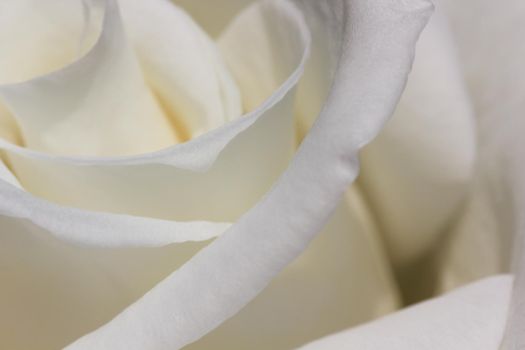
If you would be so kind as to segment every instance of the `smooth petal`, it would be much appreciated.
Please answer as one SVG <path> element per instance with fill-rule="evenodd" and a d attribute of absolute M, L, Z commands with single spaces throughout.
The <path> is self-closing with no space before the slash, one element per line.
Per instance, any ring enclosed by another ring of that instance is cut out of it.
<path fill-rule="evenodd" d="M 188 14 L 167 0 L 142 1 L 138 0 L 120 0 L 124 22 L 141 63 L 148 82 L 168 112 L 172 114 L 171 121 L 184 133 L 186 138 L 192 138 L 221 126 L 243 114 L 240 92 L 225 64 L 215 44 Z M 254 109 L 244 109 L 249 112 Z"/>
<path fill-rule="evenodd" d="M 70 1 L 50 0 L 45 3 L 33 0 L 5 0 L 0 3 L 0 64 L 0 84 L 19 82 L 52 72 L 76 60 L 82 52 L 82 48 L 93 44 L 99 25 L 96 21 L 85 21 L 85 15 L 82 1 Z"/>
<path fill-rule="evenodd" d="M 512 243 L 512 271 L 514 274 L 514 285 L 505 335 L 501 349 L 520 349 L 525 347 L 524 324 L 525 326 L 525 218 L 523 214 L 525 210 L 525 164 L 520 151 L 525 145 L 522 137 L 514 137 L 513 159 L 514 163 L 513 174 L 510 180 L 514 184 L 513 189 L 513 199 L 514 209 L 512 216 L 515 220 L 513 225 L 514 229 L 514 235 Z M 521 130 L 516 134 L 520 134 L 525 127 L 524 121 L 520 118 L 518 124 L 522 127 L 514 130 Z"/>
<path fill-rule="evenodd" d="M 449 16 L 458 45 L 462 66 L 473 103 L 479 131 L 478 139 L 479 159 L 475 171 L 476 176 L 465 215 L 460 219 L 443 250 L 442 285 L 447 289 L 498 271 L 509 271 L 512 247 L 516 235 L 521 207 L 515 205 L 521 181 L 516 169 L 520 169 L 522 148 L 520 143 L 523 126 L 522 122 L 525 106 L 522 96 L 525 89 L 525 69 L 522 63 L 525 58 L 525 51 L 520 44 L 525 33 L 525 26 L 521 19 L 525 13 L 525 5 L 520 1 L 511 1 L 505 6 L 495 6 L 491 1 L 468 1 L 461 3 L 442 1 L 441 5 Z"/>
<path fill-rule="evenodd" d="M 365 148 L 361 158 L 362 166 L 360 181 L 370 201 L 376 217 L 384 234 L 394 263 L 398 266 L 405 266 L 412 263 L 433 248 L 455 217 L 455 213 L 459 210 L 470 186 L 476 153 L 476 135 L 475 122 L 450 33 L 444 15 L 438 10 L 425 29 L 417 45 L 416 58 L 405 90 L 393 118 L 388 122 L 378 138 Z"/>
<path fill-rule="evenodd" d="M 189 0 L 170 0 L 185 9 L 197 22 L 201 24 L 205 31 L 215 38 L 220 36 L 223 31 L 235 17 L 239 13 L 257 0 L 229 0 L 221 1 L 221 5 L 211 11 L 210 12 L 210 7 L 217 3 L 213 0 L 203 0 L 199 1 Z"/>
<path fill-rule="evenodd" d="M 0 102 L 0 138 L 1 138 L 11 143 L 16 144 L 22 144 L 22 140 L 19 131 L 16 121 L 6 107 Z"/>
<path fill-rule="evenodd" d="M 3 300 L 10 300 L 10 310 L 1 321 L 7 322 L 18 309 L 21 322 L 34 316 L 33 312 L 57 317 L 47 317 L 45 326 L 39 316 L 30 321 L 34 336 L 30 338 L 7 327 L 1 346 L 31 348 L 56 348 L 104 323 L 186 261 L 207 242 L 188 243 L 161 248 L 147 249 L 175 242 L 198 241 L 220 234 L 228 225 L 222 222 L 226 219 L 235 220 L 263 195 L 288 163 L 294 149 L 295 139 L 293 131 L 293 89 L 299 79 L 308 51 L 307 31 L 301 21 L 287 21 L 289 34 L 299 38 L 303 46 L 292 55 L 297 59 L 291 71 L 281 70 L 279 83 L 271 97 L 246 116 L 191 141 L 156 153 L 127 157 L 88 158 L 57 156 L 36 152 L 7 142 L 1 143 L 11 161 L 7 170 L 14 169 L 26 192 L 8 181 L 7 175 L 0 183 L 1 231 L 2 248 L 13 254 L 5 254 L 1 266 L 10 266 L 9 273 L 2 276 L 2 283 L 25 291 L 19 298 L 6 296 Z M 28 280 L 38 273 L 53 275 L 51 280 L 35 278 L 31 288 L 24 288 L 25 282 L 15 277 L 19 275 Z M 78 285 L 86 294 L 76 290 L 74 296 L 67 296 L 64 287 L 70 284 Z M 66 205 L 55 204 L 34 195 L 39 190 L 55 201 Z M 373 317 L 378 310 L 370 308 L 358 317 Z M 29 262 L 22 262 L 27 253 L 35 255 Z M 83 270 L 85 274 L 71 274 L 74 269 Z M 377 276 L 377 283 L 383 288 L 382 276 Z M 308 270 L 301 268 L 293 274 L 300 275 Z M 25 266 L 24 270 L 18 270 L 16 266 Z M 90 207 L 92 211 L 77 208 Z M 60 299 L 68 300 L 60 305 Z M 283 56 L 283 61 L 292 61 Z M 45 294 L 47 299 L 38 296 Z"/>
<path fill-rule="evenodd" d="M 326 226 L 313 241 L 305 252 L 274 278 L 267 288 L 237 314 L 206 336 L 185 348 L 189 350 L 218 349 L 262 349 L 289 350 L 316 338 L 350 326 L 359 324 L 396 310 L 400 305 L 399 296 L 388 265 L 388 261 L 374 224 L 359 190 L 353 186 L 345 195 L 340 205 Z"/>
<path fill-rule="evenodd" d="M 207 242 L 178 244 L 154 249 L 125 248 L 113 249 L 108 247 L 94 248 L 70 244 L 54 237 L 51 233 L 27 221 L 0 215 L 0 310 L 0 347 L 4 349 L 32 349 L 53 350 L 62 348 L 80 336 L 108 321 L 128 305 L 133 302 L 204 246 Z M 133 232 L 117 227 L 124 234 Z M 132 221 L 129 221 L 130 227 L 134 227 Z"/>
<path fill-rule="evenodd" d="M 503 332 L 512 286 L 512 277 L 504 275 L 480 281 L 440 297 L 395 313 L 377 321 L 337 334 L 325 338 L 300 348 L 302 350 L 322 350 L 345 349 L 378 350 L 403 350 L 407 349 L 438 350 L 444 349 L 455 350 L 475 349 L 484 350 L 493 350 L 498 348 Z"/>
<path fill-rule="evenodd" d="M 470 209 L 459 223 L 443 250 L 442 287 L 449 288 L 497 271 L 509 271 L 511 267 L 516 276 L 506 335 L 501 349 L 519 349 L 525 346 L 523 327 L 525 316 L 525 260 L 525 240 L 523 216 L 525 192 L 524 185 L 523 139 L 525 102 L 523 98 L 525 75 L 525 50 L 521 43 L 525 33 L 525 25 L 522 19 L 525 14 L 525 3 L 518 0 L 510 0 L 503 6 L 497 6 L 493 1 L 464 1 L 460 2 L 443 0 L 442 5 L 451 19 L 452 27 L 458 42 L 464 71 L 475 108 L 479 129 L 479 162 L 476 170 L 477 180 L 469 204 Z"/>
<path fill-rule="evenodd" d="M 87 157 L 57 156 L 37 152 L 0 140 L 0 147 L 4 148 L 9 156 L 11 168 L 25 188 L 33 194 L 61 205 L 102 212 L 181 221 L 208 221 L 225 222 L 234 221 L 257 201 L 270 187 L 288 163 L 293 153 L 295 141 L 293 118 L 293 91 L 301 74 L 308 50 L 307 42 L 299 40 L 304 45 L 293 50 L 273 53 L 290 64 L 279 66 L 280 70 L 272 89 L 273 94 L 248 114 L 189 142 L 171 147 L 157 152 L 127 157 Z M 47 212 L 57 214 L 45 217 L 46 224 L 38 223 L 49 229 L 63 220 L 59 210 L 53 209 Z M 87 242 L 99 244 L 108 238 L 86 225 L 84 229 L 92 231 Z M 136 237 L 125 243 L 124 235 L 118 234 L 117 242 L 134 245 L 137 241 Z M 290 36 L 297 35 L 297 30 L 292 23 L 289 29 Z M 153 235 L 144 231 L 145 242 Z M 28 215 L 20 212 L 9 214 L 23 217 Z"/>
<path fill-rule="evenodd" d="M 325 108 L 303 143 L 290 166 L 267 195 L 217 240 L 202 250 L 192 259 L 105 326 L 75 342 L 68 349 L 141 349 L 146 348 L 177 349 L 198 339 L 236 313 L 260 292 L 272 278 L 303 251 L 326 221 L 349 184 L 357 175 L 356 151 L 374 137 L 392 112 L 401 94 L 412 62 L 415 43 L 431 12 L 432 6 L 426 1 L 397 2 L 385 1 L 363 1 L 319 3 L 320 9 L 334 6 L 332 19 L 342 26 L 344 37 L 338 73 Z M 286 2 L 268 2 L 266 6 L 277 6 L 281 15 L 290 16 L 291 20 L 300 20 L 296 11 Z"/>
<path fill-rule="evenodd" d="M 176 134 L 170 125 L 160 106 L 146 84 L 139 65 L 128 45 L 121 25 L 119 13 L 115 1 L 109 0 L 105 2 L 95 1 L 87 9 L 90 20 L 95 21 L 103 15 L 102 31 L 94 46 L 86 55 L 61 69 L 39 77 L 20 83 L 0 85 L 0 96 L 20 125 L 21 131 L 26 147 L 55 154 L 80 155 L 120 155 L 141 153 L 166 147 L 176 143 Z M 79 44 L 83 37 L 77 36 Z M 67 26 L 62 29 L 67 32 Z M 33 58 L 38 60 L 38 54 Z"/>

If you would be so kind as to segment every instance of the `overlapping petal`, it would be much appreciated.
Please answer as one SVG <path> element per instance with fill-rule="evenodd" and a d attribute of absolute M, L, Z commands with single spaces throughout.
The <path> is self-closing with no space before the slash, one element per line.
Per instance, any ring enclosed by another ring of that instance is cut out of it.
<path fill-rule="evenodd" d="M 243 115 L 240 92 L 221 56 L 216 45 L 190 16 L 167 0 L 159 0 L 152 2 L 127 0 L 120 2 L 125 26 L 129 33 L 145 74 L 150 85 L 162 103 L 167 113 L 171 114 L 171 121 L 186 139 L 190 139 L 216 128 Z M 283 81 L 278 81 L 274 87 L 280 85 Z"/>
<path fill-rule="evenodd" d="M 84 56 L 59 70 L 23 82 L 0 85 L 0 96 L 19 124 L 25 145 L 32 149 L 57 154 L 90 155 L 123 155 L 141 153 L 166 147 L 176 142 L 176 132 L 170 126 L 166 117 L 145 82 L 139 64 L 128 46 L 120 21 L 120 17 L 116 3 L 112 1 L 93 1 L 91 6 L 87 6 L 88 20 L 96 22 L 98 17 L 102 17 L 102 30 L 95 44 Z M 79 34 L 76 38 L 79 46 L 83 38 Z M 54 41 L 53 48 L 60 44 Z"/>
<path fill-rule="evenodd" d="M 224 222 L 233 221 L 256 202 L 271 185 L 286 166 L 293 153 L 295 142 L 293 119 L 293 90 L 300 76 L 307 53 L 307 46 L 287 51 L 293 56 L 286 59 L 286 52 L 281 53 L 282 61 L 294 62 L 293 67 L 289 64 L 277 73 L 271 96 L 246 115 L 191 141 L 152 153 L 123 157 L 94 157 L 60 156 L 41 153 L 1 140 L 0 145 L 8 154 L 10 166 L 26 190 L 33 194 L 61 205 L 96 211 L 182 221 L 206 220 Z M 49 221 L 57 220 L 57 216 L 49 216 Z M 291 36 L 297 31 L 290 27 Z M 155 21 L 154 16 L 148 20 Z"/>
<path fill-rule="evenodd" d="M 466 214 L 455 229 L 443 250 L 442 287 L 449 289 L 473 279 L 500 271 L 509 271 L 512 264 L 516 277 L 506 336 L 501 349 L 518 349 L 524 346 L 523 323 L 525 317 L 524 248 L 523 208 L 524 184 L 523 139 L 525 103 L 523 97 L 525 74 L 525 51 L 521 43 L 525 32 L 523 17 L 525 13 L 525 4 L 521 1 L 509 1 L 503 6 L 498 6 L 490 1 L 465 1 L 461 2 L 442 0 L 441 4 L 451 19 L 453 32 L 457 39 L 462 65 L 474 106 L 479 132 L 479 161 L 475 172 L 476 178 Z"/>
<path fill-rule="evenodd" d="M 109 323 L 71 345 L 69 349 L 141 349 L 146 347 L 162 349 L 176 349 L 195 341 L 230 317 L 258 294 L 276 274 L 301 253 L 326 221 L 349 184 L 357 174 L 357 151 L 374 137 L 392 112 L 401 94 L 413 59 L 415 43 L 430 14 L 432 6 L 426 1 L 399 2 L 383 1 L 364 1 L 315 2 L 319 12 L 331 14 L 336 29 L 343 33 L 342 47 L 332 53 L 339 57 L 337 78 L 322 113 L 303 142 L 292 163 L 273 188 L 259 203 L 219 238 Z M 280 14 L 299 21 L 298 15 L 287 2 L 270 3 L 266 6 L 278 6 Z"/>
<path fill-rule="evenodd" d="M 394 263 L 398 266 L 406 266 L 412 263 L 434 248 L 460 211 L 470 185 L 476 156 L 476 128 L 471 105 L 450 33 L 443 12 L 438 10 L 424 31 L 417 45 L 416 58 L 405 90 L 395 113 L 377 139 L 364 149 L 360 182 L 364 187 L 386 240 Z"/>
<path fill-rule="evenodd" d="M 300 348 L 303 350 L 318 350 L 351 349 L 373 350 L 384 349 L 400 350 L 409 349 L 434 350 L 446 349 L 455 350 L 473 349 L 488 350 L 497 349 L 503 333 L 512 286 L 512 277 L 507 275 L 502 275 L 477 282 L 440 297 L 395 313 L 377 321 L 337 334 L 322 339 Z"/>

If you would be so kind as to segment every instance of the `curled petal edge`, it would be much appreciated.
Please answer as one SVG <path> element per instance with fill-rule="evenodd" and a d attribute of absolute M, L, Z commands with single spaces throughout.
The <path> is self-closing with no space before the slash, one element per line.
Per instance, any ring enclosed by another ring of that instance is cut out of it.
<path fill-rule="evenodd" d="M 71 344 L 67 349 L 179 349 L 205 335 L 237 312 L 260 292 L 280 271 L 303 251 L 328 219 L 349 184 L 356 178 L 358 171 L 357 151 L 375 136 L 392 113 L 404 87 L 413 60 L 415 44 L 434 7 L 429 1 L 356 0 L 319 3 L 319 7 L 336 5 L 341 11 L 333 11 L 338 29 L 344 32 L 336 78 L 326 104 L 289 167 L 266 196 L 220 237 L 107 324 Z M 302 22 L 301 13 L 290 2 L 274 2 L 275 6 Z"/>

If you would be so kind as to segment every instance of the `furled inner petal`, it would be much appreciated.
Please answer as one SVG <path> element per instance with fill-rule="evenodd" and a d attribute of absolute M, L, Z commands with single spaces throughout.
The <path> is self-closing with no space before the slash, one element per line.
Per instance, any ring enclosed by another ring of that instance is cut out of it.
<path fill-rule="evenodd" d="M 270 87 L 273 96 L 241 118 L 237 118 L 202 136 L 157 152 L 127 157 L 84 158 L 56 156 L 35 152 L 0 141 L 0 147 L 4 148 L 9 156 L 11 168 L 28 192 L 62 205 L 97 211 L 181 221 L 198 221 L 207 220 L 221 222 L 235 221 L 239 216 L 256 203 L 271 186 L 288 164 L 294 151 L 295 141 L 293 119 L 293 94 L 309 50 L 306 45 L 280 51 L 278 45 L 274 47 L 260 47 L 261 51 L 271 49 L 275 51 L 266 54 L 282 58 L 274 61 L 278 74 L 272 71 L 257 73 L 261 75 L 274 74 L 275 85 Z M 39 224 L 49 228 L 56 224 L 55 220 L 62 221 L 63 207 L 47 210 L 46 220 L 40 220 Z M 149 2 L 151 10 L 143 13 L 144 21 L 154 23 L 158 12 L 163 10 L 163 5 L 153 10 L 158 4 L 166 4 L 161 2 Z M 28 205 L 27 209 L 12 208 L 9 215 L 27 216 L 37 204 L 26 196 L 24 200 Z M 86 225 L 85 230 L 92 231 L 90 242 L 102 242 L 108 237 Z M 124 244 L 136 244 L 135 238 L 125 243 L 125 235 L 117 234 L 117 240 Z M 295 26 L 290 26 L 288 35 L 301 40 Z M 147 241 L 152 235 L 146 232 L 143 237 Z M 84 237 L 84 230 L 76 230 Z M 276 43 L 282 39 L 274 37 Z"/>
<path fill-rule="evenodd" d="M 19 123 L 25 145 L 30 148 L 56 154 L 94 155 L 99 156 L 136 154 L 161 149 L 215 128 L 241 115 L 240 97 L 236 85 L 224 65 L 214 44 L 185 13 L 166 1 L 160 0 L 153 6 L 140 2 L 124 1 L 124 9 L 127 28 L 131 36 L 133 47 L 139 53 L 138 61 L 121 27 L 119 11 L 113 0 L 107 2 L 105 12 L 100 0 L 93 1 L 82 10 L 81 2 L 77 1 L 76 11 L 58 6 L 62 15 L 72 12 L 78 16 L 84 16 L 88 24 L 103 16 L 102 31 L 94 46 L 80 59 L 73 61 L 93 36 L 93 30 L 88 31 L 80 24 L 83 18 L 76 18 L 77 31 L 68 31 L 65 25 L 59 33 L 67 37 L 69 45 L 62 45 L 56 29 L 61 23 L 53 25 L 45 23 L 54 30 L 47 37 L 47 46 L 54 47 L 53 54 L 64 46 L 64 52 L 58 57 L 46 53 L 51 50 L 42 50 L 43 62 L 51 61 L 44 68 L 41 64 L 14 71 L 18 74 L 5 77 L 8 82 L 24 80 L 31 77 L 30 73 L 39 75 L 65 65 L 64 68 L 22 83 L 0 85 L 0 96 Z M 39 45 L 32 45 L 32 55 L 27 55 L 29 49 L 7 56 L 31 58 L 39 61 Z M 37 4 L 32 13 L 46 21 L 51 21 L 53 16 L 46 17 L 51 10 L 40 11 Z M 13 64 L 13 59 L 2 66 L 7 72 Z M 27 40 L 39 40 L 33 37 Z M 21 66 L 26 67 L 23 60 Z"/>
<path fill-rule="evenodd" d="M 0 236 L 4 249 L 14 253 L 3 257 L 14 267 L 1 283 L 12 283 L 14 290 L 26 280 L 16 280 L 16 274 L 23 273 L 29 280 L 33 274 L 51 275 L 54 279 L 35 278 L 31 289 L 11 300 L 9 314 L 0 316 L 0 321 L 8 322 L 17 308 L 23 310 L 17 314 L 20 320 L 30 319 L 33 335 L 29 338 L 18 332 L 2 333 L 0 339 L 23 348 L 56 348 L 104 323 L 187 260 L 207 242 L 170 244 L 210 238 L 224 231 L 228 225 L 204 220 L 236 219 L 257 202 L 287 166 L 294 150 L 293 93 L 308 54 L 308 41 L 304 25 L 296 18 L 284 18 L 288 26 L 288 34 L 301 42 L 296 51 L 285 50 L 273 52 L 289 64 L 279 71 L 272 96 L 253 111 L 201 137 L 159 152 L 138 156 L 115 158 L 89 158 L 53 156 L 3 144 L 15 170 L 26 190 L 68 205 L 57 205 L 23 191 L 5 181 L 0 181 L 0 214 L 5 234 Z M 395 297 L 388 294 L 383 274 L 375 274 L 367 280 L 378 284 L 376 297 L 383 303 L 366 305 L 359 314 L 346 314 L 345 317 L 371 317 L 395 307 Z M 308 265 L 296 267 L 290 271 L 296 289 L 301 287 L 297 278 L 311 270 L 308 266 L 316 266 L 315 261 L 308 261 Z M 363 255 L 346 256 L 345 247 L 329 236 L 328 243 L 340 247 L 339 254 L 345 258 L 352 259 Z M 68 295 L 63 287 L 72 283 L 87 291 L 86 295 L 74 289 L 74 295 Z M 195 168 L 173 166 L 182 158 L 191 160 Z M 36 251 L 33 259 L 24 260 L 23 247 Z M 50 315 L 43 325 L 40 317 L 31 318 L 33 310 L 40 310 L 41 315 Z M 368 241 L 366 226 L 356 238 Z M 335 236 L 345 240 L 356 239 L 340 231 Z M 291 289 L 281 284 L 277 291 L 284 294 Z M 330 270 L 335 264 L 328 259 L 323 267 Z M 358 293 L 367 294 L 368 284 L 358 289 Z M 73 208 L 69 205 L 93 209 L 89 211 Z M 83 270 L 83 274 L 71 274 L 74 269 Z M 19 305 L 31 304 L 30 309 L 24 309 Z M 183 221 L 157 220 L 153 217 Z M 344 266 L 339 266 L 340 273 L 344 275 Z M 330 274 L 323 274 L 318 278 L 328 278 Z M 367 260 L 371 256 L 360 251 Z M 16 269 L 24 263 L 24 270 Z M 379 267 L 371 263 L 371 270 Z M 46 298 L 38 297 L 45 292 Z"/>
<path fill-rule="evenodd" d="M 513 294 L 506 334 L 501 349 L 525 349 L 523 326 L 525 322 L 525 204 L 525 164 L 523 154 L 525 147 L 523 132 L 525 128 L 525 94 L 525 47 L 522 42 L 525 35 L 525 2 L 518 0 L 508 0 L 503 7 L 491 0 L 467 0 L 463 1 L 445 0 L 440 2 L 451 19 L 453 32 L 458 41 L 462 66 L 475 107 L 479 133 L 479 159 L 476 169 L 476 181 L 469 199 L 469 210 L 455 229 L 441 254 L 443 258 L 442 265 L 443 287 L 448 289 L 496 271 L 509 271 L 511 263 L 515 277 Z"/>
<path fill-rule="evenodd" d="M 64 68 L 22 83 L 0 86 L 0 95 L 19 123 L 26 147 L 55 154 L 101 155 L 118 155 L 140 153 L 158 149 L 173 144 L 177 140 L 175 131 L 169 124 L 162 110 L 144 81 L 139 65 L 128 45 L 120 24 L 118 9 L 113 1 L 102 2 L 95 1 L 85 10 L 92 15 L 87 18 L 95 21 L 98 13 L 103 17 L 102 31 L 95 45 L 86 55 Z M 79 44 L 82 39 L 81 35 L 77 37 Z"/>
<path fill-rule="evenodd" d="M 220 49 L 242 91 L 242 102 L 245 110 L 253 110 L 258 106 L 274 92 L 275 86 L 279 86 L 288 72 L 294 69 L 301 58 L 303 43 L 290 31 L 288 23 L 280 17 L 286 17 L 274 11 L 269 7 L 259 7 L 251 6 L 242 15 L 235 18 L 218 40 Z"/>
<path fill-rule="evenodd" d="M 20 82 L 48 73 L 74 61 L 78 56 L 83 48 L 92 45 L 96 38 L 99 28 L 97 21 L 84 21 L 83 9 L 81 1 L 62 1 L 52 0 L 44 2 L 31 0 L 4 0 L 0 4 L 0 84 Z M 0 97 L 0 137 L 14 144 L 22 145 L 23 141 L 20 135 L 16 121 L 7 108 Z M 85 40 L 82 48 L 80 42 L 81 36 Z"/>
<path fill-rule="evenodd" d="M 25 81 L 37 76 L 49 73 L 75 61 L 85 48 L 93 44 L 100 31 L 100 12 L 98 7 L 93 7 L 93 16 L 88 16 L 86 10 L 90 7 L 85 7 L 82 1 L 72 1 L 50 0 L 45 2 L 33 0 L 5 0 L 0 3 L 0 64 L 0 84 L 12 83 Z"/>
<path fill-rule="evenodd" d="M 12 116 L 5 106 L 0 102 L 0 138 L 1 138 L 13 144 L 22 145 L 22 140 L 16 121 Z"/>
<path fill-rule="evenodd" d="M 243 112 L 238 88 L 225 65 L 215 44 L 190 16 L 167 0 L 144 1 L 140 0 L 120 0 L 124 23 L 145 73 L 148 82 L 159 98 L 166 110 L 172 113 L 171 120 L 183 129 L 186 138 L 198 136 L 240 116 Z"/>

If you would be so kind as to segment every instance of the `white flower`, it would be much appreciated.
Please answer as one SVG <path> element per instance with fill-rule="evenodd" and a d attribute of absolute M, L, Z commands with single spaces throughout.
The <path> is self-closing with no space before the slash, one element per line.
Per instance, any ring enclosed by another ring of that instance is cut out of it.
<path fill-rule="evenodd" d="M 481 277 L 509 270 L 503 262 L 510 250 L 503 242 L 495 253 L 486 243 L 509 241 L 518 229 L 519 192 L 515 206 L 504 196 L 501 211 L 494 210 L 494 198 L 522 188 L 518 177 L 506 179 L 494 190 L 497 173 L 518 174 L 515 136 L 492 118 L 484 97 L 511 85 L 484 76 L 488 70 L 473 53 L 483 49 L 484 41 L 476 43 L 463 27 L 466 20 L 452 1 L 444 3 L 423 33 L 409 83 L 390 122 L 411 68 L 415 44 L 433 9 L 428 1 L 309 0 L 223 1 L 175 1 L 181 8 L 165 0 L 46 0 L 10 0 L 0 3 L 0 341 L 5 348 L 132 349 L 178 349 L 191 343 L 187 349 L 289 349 L 401 308 L 402 297 L 423 289 L 406 277 L 437 284 L 427 296 Z M 312 343 L 311 348 L 495 348 L 503 333 L 511 279 L 498 276 L 376 322 Z M 516 295 L 506 343 L 516 348 L 522 300 Z M 382 134 L 362 152 L 362 177 L 349 189 L 358 172 L 358 152 L 384 128 Z M 479 250 L 470 250 L 472 242 L 485 249 L 486 262 L 476 263 Z M 440 258 L 435 274 L 426 276 L 432 255 Z M 495 169 L 489 164 L 504 155 L 510 161 Z M 507 117 L 514 121 L 522 107 L 518 101 Z M 483 236 L 473 235 L 479 222 L 487 222 Z M 446 21 L 454 13 L 451 33 Z M 185 11 L 197 19 L 203 30 Z"/>

